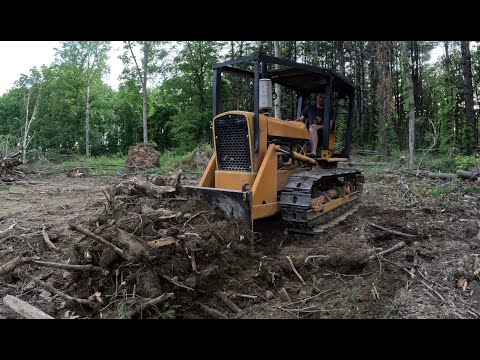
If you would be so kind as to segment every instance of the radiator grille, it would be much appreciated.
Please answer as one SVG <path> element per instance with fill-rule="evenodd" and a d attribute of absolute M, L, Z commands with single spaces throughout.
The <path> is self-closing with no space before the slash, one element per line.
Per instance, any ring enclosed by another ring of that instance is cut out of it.
<path fill-rule="evenodd" d="M 215 119 L 215 137 L 217 157 L 218 167 L 219 170 L 243 171 L 251 171 L 251 164 L 249 140 L 247 120 L 244 115 L 228 114 Z"/>

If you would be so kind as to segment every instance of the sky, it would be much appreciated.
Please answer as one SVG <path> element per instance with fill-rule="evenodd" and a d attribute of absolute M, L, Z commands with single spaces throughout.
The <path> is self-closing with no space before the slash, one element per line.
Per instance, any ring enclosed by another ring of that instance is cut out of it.
<path fill-rule="evenodd" d="M 43 65 L 49 66 L 54 61 L 55 55 L 55 49 L 60 47 L 60 41 L 0 41 L 0 96 L 9 90 L 14 86 L 14 82 L 19 79 L 21 74 L 28 74 L 33 67 L 39 68 Z M 119 82 L 118 78 L 123 68 L 122 62 L 118 58 L 122 48 L 122 42 L 118 41 L 113 41 L 111 47 L 109 64 L 111 69 L 110 75 L 104 79 L 114 90 L 118 89 Z"/>

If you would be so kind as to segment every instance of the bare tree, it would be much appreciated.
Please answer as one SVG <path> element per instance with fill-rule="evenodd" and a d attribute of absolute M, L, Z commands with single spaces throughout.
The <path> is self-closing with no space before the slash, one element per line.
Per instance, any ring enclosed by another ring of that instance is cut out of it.
<path fill-rule="evenodd" d="M 32 138 L 29 134 L 30 129 L 31 125 L 36 118 L 38 114 L 40 106 L 40 90 L 39 90 L 33 110 L 29 118 L 29 109 L 30 101 L 33 89 L 33 85 L 27 89 L 25 96 L 25 123 L 22 141 L 22 152 L 23 150 L 22 159 L 23 163 L 26 163 L 26 158 L 27 148 Z"/>
<path fill-rule="evenodd" d="M 28 76 L 22 74 L 18 82 L 16 83 L 18 87 L 24 91 L 24 111 L 25 119 L 21 137 L 22 155 L 22 160 L 24 164 L 26 161 L 27 148 L 33 136 L 30 135 L 31 124 L 36 120 L 39 112 L 40 106 L 42 79 L 41 73 L 35 68 L 33 68 Z M 32 97 L 36 97 L 35 104 L 31 110 Z"/>

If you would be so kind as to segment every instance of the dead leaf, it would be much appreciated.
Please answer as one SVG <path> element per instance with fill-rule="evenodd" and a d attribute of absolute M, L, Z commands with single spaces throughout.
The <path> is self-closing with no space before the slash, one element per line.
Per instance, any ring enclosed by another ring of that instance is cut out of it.
<path fill-rule="evenodd" d="M 160 208 L 156 210 L 155 214 L 158 215 L 158 219 L 160 220 L 164 220 L 173 218 L 181 216 L 181 212 L 174 212 L 166 209 Z"/>
<path fill-rule="evenodd" d="M 463 290 L 461 291 L 465 291 L 468 285 L 468 283 L 466 279 L 462 278 L 460 278 L 457 282 L 457 287 L 461 289 Z"/>
<path fill-rule="evenodd" d="M 95 300 L 101 303 L 103 303 L 103 301 L 101 297 L 102 293 L 100 292 L 96 292 L 87 299 L 92 301 Z"/>
<path fill-rule="evenodd" d="M 477 276 L 480 272 L 480 258 L 479 256 L 475 256 L 474 265 L 474 275 Z"/>
<path fill-rule="evenodd" d="M 173 237 L 165 237 L 165 238 L 154 240 L 148 242 L 149 245 L 155 248 L 157 248 L 172 244 L 176 243 L 176 242 Z"/>

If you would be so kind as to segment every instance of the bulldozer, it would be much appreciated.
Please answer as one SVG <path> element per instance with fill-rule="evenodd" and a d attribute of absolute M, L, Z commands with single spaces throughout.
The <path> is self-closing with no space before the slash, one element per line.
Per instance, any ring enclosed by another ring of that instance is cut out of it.
<path fill-rule="evenodd" d="M 287 231 L 308 234 L 319 233 L 341 221 L 358 209 L 362 198 L 364 177 L 359 170 L 347 167 L 338 167 L 339 163 L 348 162 L 352 137 L 352 121 L 354 105 L 354 87 L 348 79 L 332 70 L 259 53 L 215 64 L 213 68 L 213 154 L 197 186 L 185 186 L 187 191 L 204 201 L 218 206 L 228 218 L 250 221 L 273 216 L 280 213 L 282 223 Z M 272 101 L 277 95 L 272 89 L 272 84 L 279 84 L 286 97 L 291 97 L 291 113 L 298 119 L 307 101 L 320 91 L 325 91 L 324 124 L 330 124 L 330 109 L 335 109 L 334 123 L 331 128 L 327 125 L 319 135 L 323 140 L 316 154 L 307 156 L 310 151 L 310 134 L 304 122 L 283 120 L 271 115 Z M 241 77 L 253 94 L 253 98 L 249 103 L 253 111 L 234 110 L 222 111 L 222 88 L 233 83 L 232 77 Z"/>

